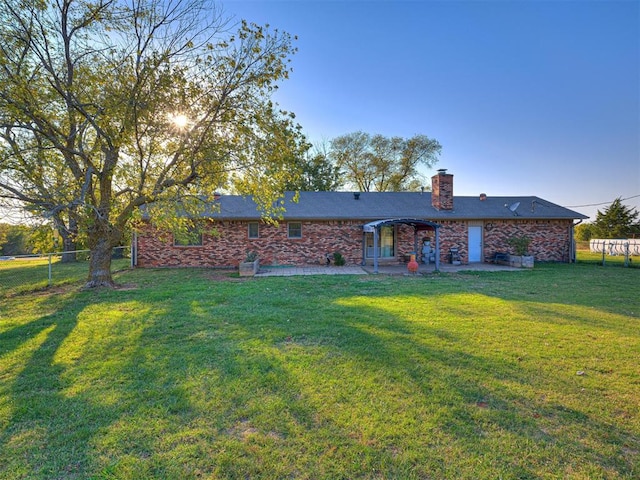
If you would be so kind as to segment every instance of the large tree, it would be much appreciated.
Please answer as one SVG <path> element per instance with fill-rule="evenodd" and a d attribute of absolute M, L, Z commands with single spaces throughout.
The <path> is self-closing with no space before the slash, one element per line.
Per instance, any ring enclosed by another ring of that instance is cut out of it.
<path fill-rule="evenodd" d="M 308 148 L 293 117 L 270 102 L 270 95 L 290 72 L 289 59 L 294 52 L 289 34 L 243 22 L 234 27 L 206 0 L 68 0 L 46 1 L 0 0 L 0 199 L 19 202 L 33 213 L 53 219 L 59 230 L 85 234 L 91 254 L 87 287 L 113 285 L 110 269 L 111 249 L 120 243 L 127 227 L 135 220 L 140 207 L 146 205 L 155 220 L 177 218 L 166 211 L 175 206 L 188 211 L 207 195 L 220 188 L 234 188 L 238 193 L 254 195 L 265 216 L 277 215 L 279 193 L 297 171 L 288 166 Z"/>
<path fill-rule="evenodd" d="M 598 210 L 595 220 L 592 225 L 592 236 L 596 238 L 614 239 L 617 238 L 627 238 L 640 233 L 640 226 L 637 221 L 638 221 L 639 212 L 634 208 L 623 205 L 620 198 L 618 198 L 602 212 Z"/>
<path fill-rule="evenodd" d="M 406 191 L 418 188 L 423 182 L 418 170 L 419 165 L 430 168 L 438 161 L 438 156 L 441 150 L 439 142 L 424 135 L 416 135 L 410 138 L 394 137 L 387 137 L 380 135 L 372 135 L 362 132 L 356 132 L 334 138 L 331 142 L 331 157 L 344 174 L 346 181 L 356 188 L 362 191 Z"/>

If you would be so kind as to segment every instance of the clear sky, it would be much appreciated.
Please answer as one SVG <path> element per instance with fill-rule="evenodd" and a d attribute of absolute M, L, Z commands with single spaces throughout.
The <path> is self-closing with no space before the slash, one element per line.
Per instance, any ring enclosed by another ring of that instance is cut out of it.
<path fill-rule="evenodd" d="M 359 130 L 373 134 L 408 137 L 420 133 L 436 139 L 444 146 L 436 168 L 447 168 L 454 176 L 455 195 L 535 195 L 593 217 L 617 197 L 629 198 L 622 203 L 640 209 L 640 1 L 328 1 L 224 0 L 225 14 L 282 30 L 297 36 L 298 53 L 292 57 L 293 74 L 282 84 L 275 99 L 283 109 L 293 111 L 308 138 L 316 143 Z M 599 203 L 604 205 L 585 207 L 576 206 Z M 423 171 L 429 177 L 436 171 Z"/>

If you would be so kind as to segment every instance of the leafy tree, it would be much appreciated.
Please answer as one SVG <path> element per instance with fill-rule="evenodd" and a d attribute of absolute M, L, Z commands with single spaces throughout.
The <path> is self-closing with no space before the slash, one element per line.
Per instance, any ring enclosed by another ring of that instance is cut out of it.
<path fill-rule="evenodd" d="M 9 224 L 4 223 L 0 223 L 0 253 L 4 252 L 3 251 L 4 246 L 7 242 L 7 238 L 10 226 Z"/>
<path fill-rule="evenodd" d="M 32 246 L 30 240 L 30 233 L 29 228 L 23 225 L 0 224 L 0 255 L 4 255 L 8 256 L 29 254 L 32 253 Z"/>
<path fill-rule="evenodd" d="M 29 242 L 32 247 L 32 253 L 50 253 L 58 250 L 63 247 L 57 244 L 54 231 L 49 224 L 41 224 L 30 228 Z M 76 258 L 74 254 L 69 260 L 73 259 L 75 262 Z"/>
<path fill-rule="evenodd" d="M 362 132 L 356 132 L 337 137 L 331 141 L 331 156 L 337 167 L 343 171 L 348 182 L 361 191 L 404 191 L 417 188 L 423 181 L 418 171 L 418 166 L 422 165 L 429 168 L 439 161 L 437 157 L 441 150 L 441 145 L 435 140 L 431 139 L 424 135 L 416 135 L 407 139 L 399 137 L 387 137 L 380 135 L 372 135 Z"/>
<path fill-rule="evenodd" d="M 91 252 L 87 287 L 112 286 L 110 250 L 119 244 L 144 205 L 155 223 L 182 225 L 176 210 L 191 212 L 200 208 L 204 195 L 223 188 L 254 195 L 265 217 L 278 216 L 280 192 L 296 173 L 290 165 L 307 147 L 292 115 L 280 110 L 269 100 L 272 93 L 289 73 L 289 57 L 295 52 L 288 34 L 244 22 L 233 27 L 207 0 L 164 1 L 158 0 L 33 1 L 0 0 L 0 200 L 21 204 L 33 213 L 51 219 L 63 236 L 68 233 L 70 239 L 83 235 Z"/>
<path fill-rule="evenodd" d="M 330 158 L 325 145 L 316 146 L 313 150 L 308 150 L 304 157 L 299 158 L 296 163 L 297 171 L 298 174 L 293 182 L 288 183 L 286 189 L 292 191 L 335 191 L 339 189 L 343 186 L 342 177 L 340 170 L 332 161 Z"/>
<path fill-rule="evenodd" d="M 594 238 L 593 232 L 593 228 L 594 228 L 592 223 L 582 223 L 578 225 L 574 228 L 575 235 L 575 239 L 579 241 L 588 241 L 592 238 Z"/>
<path fill-rule="evenodd" d="M 637 222 L 639 214 L 636 209 L 623 205 L 620 198 L 618 198 L 602 212 L 598 209 L 596 219 L 593 223 L 593 237 L 614 239 L 615 238 L 628 238 L 640 232 L 640 226 Z"/>

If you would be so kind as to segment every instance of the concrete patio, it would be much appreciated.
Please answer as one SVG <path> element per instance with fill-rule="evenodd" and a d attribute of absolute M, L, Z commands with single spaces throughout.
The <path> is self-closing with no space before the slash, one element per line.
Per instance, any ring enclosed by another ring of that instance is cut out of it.
<path fill-rule="evenodd" d="M 339 267 L 331 266 L 261 266 L 255 277 L 282 276 L 317 275 L 361 275 L 374 274 L 374 268 L 371 264 L 364 266 L 343 266 Z M 512 267 L 501 265 L 486 263 L 473 263 L 465 265 L 453 265 L 440 263 L 440 272 L 447 273 L 453 273 L 463 271 L 483 271 L 487 272 L 504 271 L 522 271 L 526 269 Z M 410 275 L 406 264 L 396 264 L 392 265 L 380 265 L 378 268 L 378 275 Z M 416 275 L 422 275 L 432 273 L 436 270 L 433 263 L 427 265 L 421 264 Z"/>

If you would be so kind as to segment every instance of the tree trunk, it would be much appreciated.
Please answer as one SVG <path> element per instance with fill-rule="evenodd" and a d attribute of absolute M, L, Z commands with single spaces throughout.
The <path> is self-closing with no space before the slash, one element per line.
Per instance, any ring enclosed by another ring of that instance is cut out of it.
<path fill-rule="evenodd" d="M 60 214 L 54 217 L 54 225 L 58 233 L 62 239 L 62 247 L 63 253 L 61 261 L 64 263 L 76 262 L 77 256 L 75 252 L 76 249 L 76 240 L 78 233 L 78 225 L 76 220 L 73 216 L 69 216 L 67 226 Z M 64 253 L 66 252 L 73 252 L 75 253 Z"/>
<path fill-rule="evenodd" d="M 75 240 L 77 233 L 77 226 L 74 234 L 69 231 L 63 230 L 59 230 L 59 233 L 62 238 L 63 244 L 63 253 L 61 261 L 64 263 L 75 262 L 77 259 L 77 255 L 75 252 L 76 248 L 76 244 Z"/>
<path fill-rule="evenodd" d="M 118 245 L 122 238 L 122 230 L 110 224 L 105 215 L 104 218 L 95 218 L 95 222 L 88 232 L 88 245 L 90 250 L 89 271 L 87 282 L 84 288 L 93 288 L 106 287 L 111 288 L 115 286 L 111 273 L 112 251 L 114 247 Z"/>
<path fill-rule="evenodd" d="M 90 250 L 89 271 L 87 282 L 84 288 L 90 288 L 107 287 L 111 288 L 115 286 L 111 273 L 111 260 L 112 244 L 105 238 L 99 238 Z"/>

